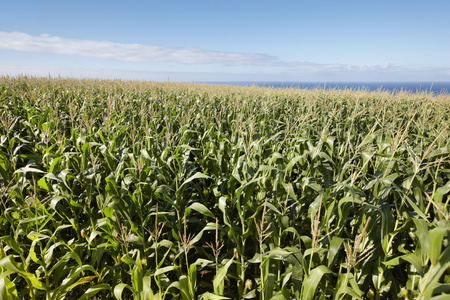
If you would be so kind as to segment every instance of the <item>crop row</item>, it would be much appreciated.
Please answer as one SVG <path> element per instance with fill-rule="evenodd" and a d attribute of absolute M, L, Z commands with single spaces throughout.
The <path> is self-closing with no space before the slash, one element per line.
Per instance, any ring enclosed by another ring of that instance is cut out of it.
<path fill-rule="evenodd" d="M 449 95 L 441 95 L 357 91 L 276 89 L 168 83 L 2 77 L 0 81 L 0 298 L 65 299 L 97 297 L 124 299 L 388 299 L 443 299 L 450 290 L 450 213 L 448 193 L 450 189 Z"/>

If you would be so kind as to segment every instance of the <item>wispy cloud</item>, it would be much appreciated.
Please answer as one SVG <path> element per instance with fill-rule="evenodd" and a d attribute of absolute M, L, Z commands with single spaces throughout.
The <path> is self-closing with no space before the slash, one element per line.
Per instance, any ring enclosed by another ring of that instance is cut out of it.
<path fill-rule="evenodd" d="M 125 71 L 130 77 L 137 78 L 160 77 L 164 74 L 187 80 L 205 78 L 212 80 L 212 78 L 226 78 L 230 77 L 234 80 L 249 78 L 257 80 L 284 80 L 290 78 L 290 80 L 329 81 L 435 81 L 450 81 L 450 72 L 448 68 L 409 68 L 390 64 L 368 65 L 322 64 L 310 62 L 287 61 L 271 55 L 207 50 L 199 48 L 170 48 L 157 45 L 115 43 L 108 41 L 69 39 L 45 34 L 35 36 L 19 32 L 0 32 L 0 49 L 34 52 L 50 53 L 108 59 L 127 62 L 164 62 L 186 64 L 190 70 L 189 65 L 199 65 L 218 64 L 228 67 L 219 69 L 205 68 L 201 71 L 193 72 L 182 67 L 177 70 L 159 72 L 144 70 L 129 70 L 135 68 L 140 69 L 139 65 L 130 65 L 128 71 L 122 70 L 119 77 L 123 75 Z M 38 70 L 47 70 L 53 74 L 66 74 L 71 75 L 92 73 L 104 77 L 109 71 L 105 69 L 100 70 L 93 66 L 85 70 L 60 66 L 58 70 L 42 66 Z M 0 72 L 11 74 L 26 67 L 0 65 Z M 39 71 L 28 66 L 26 73 L 34 73 Z"/>
<path fill-rule="evenodd" d="M 93 57 L 132 62 L 144 62 L 148 61 L 157 62 L 174 62 L 188 64 L 200 64 L 217 63 L 225 65 L 241 66 L 242 65 L 265 65 L 272 64 L 277 61 L 276 57 L 263 54 L 253 54 L 233 52 L 226 52 L 207 50 L 199 48 L 168 48 L 156 45 L 134 44 L 124 44 L 105 41 L 69 39 L 45 34 L 35 36 L 19 32 L 0 32 L 0 48 L 19 51 L 40 52 Z"/>
<path fill-rule="evenodd" d="M 178 48 L 168 48 L 157 45 L 135 44 L 125 44 L 106 41 L 71 39 L 63 38 L 46 34 L 35 36 L 19 32 L 0 32 L 0 48 L 19 51 L 39 52 L 102 58 L 128 62 L 172 62 L 186 64 L 206 64 L 215 63 L 227 66 L 252 66 L 273 67 L 289 69 L 294 71 L 299 70 L 306 72 L 314 72 L 385 69 L 387 65 L 373 66 L 356 66 L 337 64 L 321 64 L 306 62 L 294 62 L 284 61 L 273 55 L 234 52 L 216 51 L 197 48 L 180 47 Z"/>

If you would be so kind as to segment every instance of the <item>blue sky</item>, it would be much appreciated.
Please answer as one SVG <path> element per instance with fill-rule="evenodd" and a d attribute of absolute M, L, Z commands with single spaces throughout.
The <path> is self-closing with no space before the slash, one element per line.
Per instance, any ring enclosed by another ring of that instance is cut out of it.
<path fill-rule="evenodd" d="M 305 82 L 366 81 L 450 81 L 450 0 L 417 1 L 413 0 L 380 1 L 350 0 L 283 1 L 243 0 L 176 1 L 172 0 L 160 1 L 60 1 L 0 1 L 3 16 L 0 20 L 0 74 L 18 74 L 158 80 L 185 81 L 301 81 Z"/>

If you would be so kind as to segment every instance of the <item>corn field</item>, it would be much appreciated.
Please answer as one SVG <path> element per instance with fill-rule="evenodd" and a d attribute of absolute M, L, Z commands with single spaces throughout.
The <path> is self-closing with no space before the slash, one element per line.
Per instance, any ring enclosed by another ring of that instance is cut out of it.
<path fill-rule="evenodd" d="M 450 96 L 418 93 L 353 90 L 305 90 L 133 81 L 21 77 L 0 77 L 0 299 L 381 299 L 446 299 L 450 293 L 450 140 L 449 136 Z"/>

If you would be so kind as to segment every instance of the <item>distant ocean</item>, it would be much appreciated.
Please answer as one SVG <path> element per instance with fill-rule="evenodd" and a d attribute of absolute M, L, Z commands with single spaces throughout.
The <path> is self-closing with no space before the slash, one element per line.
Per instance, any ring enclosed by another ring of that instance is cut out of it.
<path fill-rule="evenodd" d="M 312 89 L 318 88 L 333 89 L 344 89 L 361 90 L 376 91 L 381 90 L 395 93 L 399 91 L 418 92 L 432 92 L 435 94 L 449 94 L 450 90 L 450 82 L 388 82 L 317 82 L 213 82 L 216 84 L 223 84 L 245 86 L 250 86 L 255 85 L 276 88 L 289 88 Z"/>

